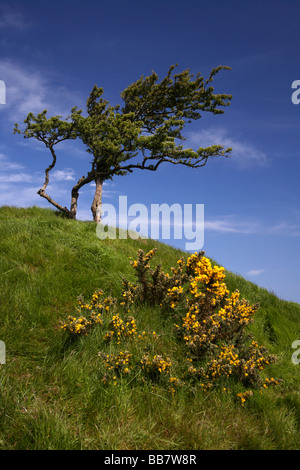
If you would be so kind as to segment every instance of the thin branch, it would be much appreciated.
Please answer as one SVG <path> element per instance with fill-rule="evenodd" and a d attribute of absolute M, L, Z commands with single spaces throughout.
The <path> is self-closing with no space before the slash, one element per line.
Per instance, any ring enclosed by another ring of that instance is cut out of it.
<path fill-rule="evenodd" d="M 53 158 L 52 162 L 49 166 L 45 171 L 45 179 L 44 183 L 42 187 L 38 192 L 39 195 L 41 190 L 43 192 L 44 192 L 49 182 L 49 173 L 54 167 L 56 163 L 56 155 L 54 151 L 52 146 L 49 147 Z"/>
<path fill-rule="evenodd" d="M 50 197 L 45 191 L 49 183 L 49 173 L 54 167 L 56 163 L 56 155 L 53 149 L 53 146 L 49 146 L 53 159 L 52 162 L 45 171 L 45 180 L 43 186 L 37 192 L 40 196 L 44 198 L 55 207 L 59 210 L 65 213 L 69 216 L 70 216 L 71 212 L 65 207 L 62 206 Z"/>
<path fill-rule="evenodd" d="M 180 160 L 175 160 L 166 156 L 161 157 L 157 159 L 157 157 L 145 156 L 143 152 L 144 158 L 142 163 L 131 164 L 126 166 L 118 166 L 118 170 L 125 171 L 133 172 L 133 169 L 140 169 L 152 171 L 156 171 L 160 164 L 164 162 L 173 164 L 174 165 L 182 165 L 194 168 L 199 168 L 205 166 L 208 160 L 209 156 L 205 156 L 199 157 L 195 162 Z M 155 165 L 151 164 L 147 166 L 146 163 L 150 160 L 156 160 L 158 160 L 156 164 Z"/>
<path fill-rule="evenodd" d="M 42 197 L 44 198 L 55 207 L 59 210 L 65 213 L 70 217 L 71 213 L 67 208 L 62 206 L 51 198 L 43 189 L 41 189 L 36 193 L 38 194 Z"/>
<path fill-rule="evenodd" d="M 84 176 L 80 178 L 76 184 L 72 189 L 72 193 L 74 191 L 79 191 L 80 188 L 86 184 L 87 184 L 95 179 L 96 175 L 96 171 L 91 171 L 93 172 L 89 172 L 87 176 Z"/>

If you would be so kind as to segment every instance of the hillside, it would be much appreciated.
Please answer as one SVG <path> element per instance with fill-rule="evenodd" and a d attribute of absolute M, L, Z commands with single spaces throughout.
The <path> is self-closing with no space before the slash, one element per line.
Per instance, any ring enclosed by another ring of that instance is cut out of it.
<path fill-rule="evenodd" d="M 182 255 L 187 259 L 187 254 L 153 240 L 98 240 L 94 223 L 68 220 L 50 210 L 38 208 L 19 209 L 8 207 L 0 207 L 0 338 L 6 345 L 6 364 L 0 365 L 0 449 L 272 449 L 299 449 L 300 415 L 300 365 L 292 364 L 292 342 L 300 339 L 300 305 L 278 299 L 275 295 L 233 273 L 226 272 L 226 284 L 230 291 L 238 290 L 251 304 L 259 303 L 260 307 L 250 328 L 255 339 L 277 357 L 276 362 L 265 369 L 266 376 L 280 378 L 280 384 L 261 393 L 255 393 L 242 407 L 233 394 L 216 390 L 205 392 L 181 389 L 174 395 L 163 389 L 129 379 L 118 382 L 115 386 L 107 386 L 103 381 L 103 365 L 98 354 L 100 350 L 110 354 L 116 353 L 117 349 L 112 343 L 104 346 L 101 328 L 96 328 L 89 334 L 71 341 L 59 325 L 74 313 L 79 294 L 88 300 L 97 289 L 102 289 L 105 296 L 122 298 L 122 278 L 135 279 L 129 259 L 136 259 L 138 249 L 149 250 L 157 248 L 154 264 L 160 263 L 167 273 Z M 135 306 L 134 317 L 140 330 L 154 329 L 158 337 L 156 344 L 162 354 L 169 355 L 178 369 L 181 360 L 180 351 L 173 333 L 174 323 L 171 318 L 162 316 L 159 308 L 144 304 Z"/>

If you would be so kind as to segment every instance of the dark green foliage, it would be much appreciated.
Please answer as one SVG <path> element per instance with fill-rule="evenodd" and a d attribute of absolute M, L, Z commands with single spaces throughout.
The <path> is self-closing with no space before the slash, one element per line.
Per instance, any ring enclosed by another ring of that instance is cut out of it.
<path fill-rule="evenodd" d="M 137 169 L 155 171 L 163 163 L 178 164 L 193 168 L 203 167 L 210 158 L 230 155 L 231 149 L 218 145 L 197 149 L 185 148 L 182 144 L 185 138 L 182 132 L 186 124 L 199 119 L 203 113 L 222 114 L 232 98 L 230 94 L 215 94 L 211 83 L 215 75 L 221 70 L 226 70 L 230 67 L 220 66 L 212 70 L 206 81 L 199 73 L 195 79 L 189 69 L 177 74 L 173 73 L 176 66 L 172 65 L 164 79 L 159 84 L 157 74 L 153 73 L 146 78 L 142 77 L 120 93 L 125 106 L 111 106 L 103 97 L 103 89 L 95 85 L 87 100 L 86 116 L 78 107 L 72 108 L 70 116 L 65 120 L 58 116 L 47 118 L 47 109 L 36 115 L 30 112 L 24 122 L 26 126 L 22 132 L 16 123 L 14 133 L 23 134 L 24 138 L 34 138 L 43 142 L 52 153 L 52 162 L 45 172 L 46 176 L 44 185 L 39 194 L 60 210 L 64 212 L 71 218 L 76 218 L 78 192 L 82 186 L 93 181 L 102 186 L 103 182 L 119 175 L 125 175 Z M 44 192 L 49 181 L 49 173 L 55 166 L 57 157 L 54 147 L 63 140 L 80 138 L 93 159 L 89 162 L 91 166 L 86 176 L 81 178 L 72 190 L 71 210 L 62 207 Z M 100 198 L 96 205 L 101 206 Z"/>

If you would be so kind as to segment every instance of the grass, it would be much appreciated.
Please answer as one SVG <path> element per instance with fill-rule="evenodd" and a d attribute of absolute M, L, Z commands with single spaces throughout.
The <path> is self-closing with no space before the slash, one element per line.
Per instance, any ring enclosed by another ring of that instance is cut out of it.
<path fill-rule="evenodd" d="M 122 277 L 135 278 L 128 258 L 135 258 L 139 247 L 146 251 L 158 247 L 155 259 L 167 272 L 183 254 L 179 250 L 152 240 L 98 240 L 93 222 L 70 221 L 49 210 L 38 208 L 19 209 L 11 207 L 0 207 L 0 339 L 6 344 L 6 365 L 0 365 L 0 449 L 56 449 L 121 449 L 181 450 L 212 449 L 299 449 L 300 415 L 300 366 L 291 362 L 293 340 L 300 339 L 300 305 L 279 299 L 273 294 L 233 273 L 227 272 L 226 283 L 230 290 L 239 289 L 242 295 L 252 303 L 261 303 L 252 328 L 255 339 L 279 359 L 269 367 L 266 374 L 283 380 L 279 386 L 266 390 L 263 394 L 255 393 L 242 408 L 234 394 L 220 392 L 194 393 L 182 387 L 174 396 L 162 387 L 153 388 L 148 384 L 141 385 L 135 380 L 121 380 L 114 386 L 105 386 L 101 380 L 104 370 L 97 352 L 105 349 L 107 353 L 115 353 L 120 349 L 112 344 L 104 346 L 102 328 L 96 328 L 88 335 L 71 342 L 59 327 L 59 321 L 74 313 L 77 296 L 81 294 L 88 300 L 97 288 L 102 288 L 105 294 L 120 298 Z M 161 317 L 161 310 L 140 304 L 133 312 L 140 329 L 154 329 L 159 334 L 158 345 L 164 355 L 171 357 L 176 367 L 180 367 L 180 349 L 176 343 L 170 319 Z"/>

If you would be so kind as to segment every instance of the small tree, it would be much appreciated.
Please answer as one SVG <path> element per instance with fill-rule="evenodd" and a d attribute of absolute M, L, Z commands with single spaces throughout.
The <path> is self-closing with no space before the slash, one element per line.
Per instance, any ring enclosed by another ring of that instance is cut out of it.
<path fill-rule="evenodd" d="M 65 121 L 63 121 L 59 115 L 47 119 L 47 109 L 36 115 L 30 112 L 24 122 L 26 125 L 25 131 L 21 132 L 17 124 L 15 124 L 14 133 L 22 133 L 25 138 L 34 138 L 41 142 L 43 142 L 50 151 L 52 156 L 52 161 L 49 166 L 45 169 L 45 180 L 43 186 L 38 190 L 38 194 L 46 199 L 59 210 L 65 213 L 69 218 L 76 219 L 78 192 L 81 186 L 93 180 L 93 177 L 89 177 L 89 176 L 81 178 L 72 190 L 72 197 L 70 209 L 62 206 L 53 199 L 46 193 L 46 189 L 49 183 L 49 172 L 56 166 L 57 158 L 54 148 L 57 144 L 63 141 L 77 138 L 77 134 L 74 120 L 69 122 L 70 118 Z M 75 107 L 72 111 L 72 117 L 74 118 L 77 113 L 80 114 L 81 110 L 77 111 Z"/>
<path fill-rule="evenodd" d="M 215 94 L 211 83 L 218 72 L 229 67 L 220 66 L 212 70 L 206 81 L 199 73 L 196 78 L 187 70 L 177 74 L 172 73 L 176 66 L 172 65 L 163 80 L 159 84 L 157 75 L 154 71 L 150 76 L 141 78 L 126 88 L 121 94 L 124 106 L 112 106 L 102 97 L 103 89 L 95 85 L 87 100 L 87 115 L 83 116 L 82 111 L 74 107 L 66 121 L 59 116 L 48 118 L 46 110 L 36 116 L 30 113 L 25 120 L 26 128 L 22 132 L 16 123 L 14 131 L 23 134 L 25 138 L 34 138 L 43 142 L 52 154 L 52 162 L 45 172 L 45 183 L 38 193 L 70 218 L 76 218 L 77 204 L 80 188 L 93 181 L 96 185 L 95 195 L 91 208 L 94 221 L 101 222 L 102 188 L 104 181 L 111 180 L 115 176 L 128 174 L 136 169 L 156 171 L 162 163 L 178 164 L 193 168 L 203 167 L 210 158 L 221 156 L 228 157 L 232 149 L 217 145 L 198 149 L 184 148 L 182 143 L 185 139 L 182 132 L 186 124 L 200 118 L 203 112 L 218 114 L 224 113 L 223 107 L 228 106 L 232 97 L 228 94 Z M 55 145 L 63 140 L 80 138 L 85 145 L 88 153 L 92 155 L 91 170 L 77 182 L 72 189 L 70 209 L 63 207 L 52 199 L 45 191 L 49 181 L 49 173 L 54 167 L 56 163 Z"/>

